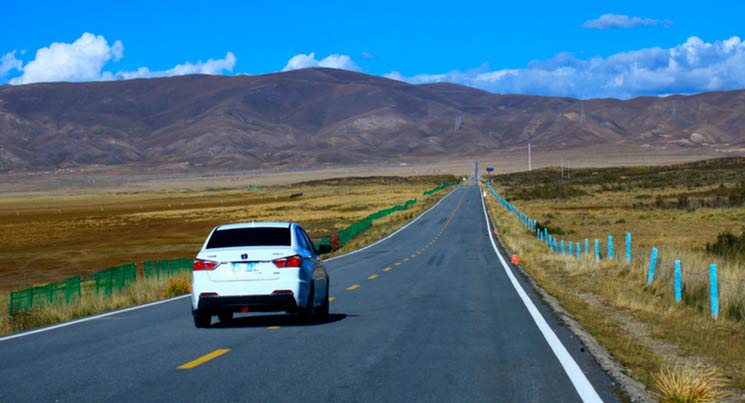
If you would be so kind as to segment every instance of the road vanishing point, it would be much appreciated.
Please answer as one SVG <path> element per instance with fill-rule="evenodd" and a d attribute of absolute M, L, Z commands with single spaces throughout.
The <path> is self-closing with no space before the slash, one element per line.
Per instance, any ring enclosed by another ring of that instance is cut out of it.
<path fill-rule="evenodd" d="M 619 402 L 611 380 L 573 334 L 553 318 L 551 309 L 538 298 L 521 274 L 504 261 L 505 254 L 493 244 L 479 187 L 472 184 L 457 187 L 439 203 L 393 235 L 365 249 L 326 261 L 331 281 L 331 312 L 329 320 L 304 326 L 288 315 L 240 315 L 228 324 L 218 323 L 207 329 L 194 328 L 189 298 L 183 297 L 0 338 L 0 402 L 278 402 L 291 401 L 334 402 Z"/>

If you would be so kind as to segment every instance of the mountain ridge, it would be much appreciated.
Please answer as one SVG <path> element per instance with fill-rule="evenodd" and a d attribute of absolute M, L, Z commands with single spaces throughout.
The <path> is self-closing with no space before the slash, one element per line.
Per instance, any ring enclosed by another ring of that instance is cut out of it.
<path fill-rule="evenodd" d="M 122 81 L 78 83 L 47 83 L 0 87 L 0 171 L 57 169 L 95 165 L 156 167 L 164 164 L 225 169 L 304 167 L 398 161 L 404 158 L 435 159 L 472 156 L 531 143 L 543 148 L 566 149 L 585 146 L 679 148 L 694 152 L 697 148 L 745 150 L 745 90 L 662 97 L 641 97 L 628 100 L 606 99 L 582 100 L 569 98 L 492 93 L 451 83 L 411 84 L 350 71 L 316 68 L 254 76 L 218 76 L 198 75 Z M 462 117 L 463 127 L 455 130 L 456 116 Z"/>

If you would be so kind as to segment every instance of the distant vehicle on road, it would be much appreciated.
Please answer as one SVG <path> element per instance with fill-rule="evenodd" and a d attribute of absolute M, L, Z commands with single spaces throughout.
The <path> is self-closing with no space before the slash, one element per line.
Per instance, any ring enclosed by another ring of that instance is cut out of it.
<path fill-rule="evenodd" d="M 270 312 L 283 311 L 297 315 L 301 320 L 309 322 L 317 318 L 322 319 L 328 316 L 329 306 L 329 277 L 319 255 L 330 252 L 330 246 L 321 244 L 317 250 L 305 231 L 297 223 L 283 222 L 254 222 L 220 225 L 213 229 L 193 263 L 192 310 L 195 327 L 210 327 L 213 316 L 217 315 L 220 322 L 229 322 L 235 312 Z"/>

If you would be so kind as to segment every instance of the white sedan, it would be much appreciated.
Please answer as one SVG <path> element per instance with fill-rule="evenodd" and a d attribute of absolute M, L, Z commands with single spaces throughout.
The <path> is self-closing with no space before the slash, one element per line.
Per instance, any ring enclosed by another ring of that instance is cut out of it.
<path fill-rule="evenodd" d="M 210 327 L 212 316 L 217 315 L 221 322 L 231 321 L 234 313 L 283 311 L 296 314 L 304 321 L 327 317 L 329 309 L 329 278 L 319 254 L 330 252 L 329 245 L 321 245 L 317 251 L 306 232 L 296 223 L 284 222 L 253 222 L 221 225 L 213 229 L 194 261 L 192 289 L 192 311 L 196 327 Z"/>

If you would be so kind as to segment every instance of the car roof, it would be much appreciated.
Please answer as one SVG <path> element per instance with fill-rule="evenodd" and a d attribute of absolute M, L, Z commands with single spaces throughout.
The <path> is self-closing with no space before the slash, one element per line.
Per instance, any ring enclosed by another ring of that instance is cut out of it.
<path fill-rule="evenodd" d="M 239 223 L 222 224 L 215 228 L 217 230 L 239 229 L 244 228 L 288 228 L 294 223 L 290 222 L 243 222 Z"/>

